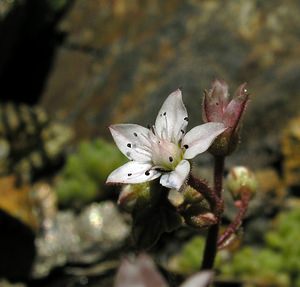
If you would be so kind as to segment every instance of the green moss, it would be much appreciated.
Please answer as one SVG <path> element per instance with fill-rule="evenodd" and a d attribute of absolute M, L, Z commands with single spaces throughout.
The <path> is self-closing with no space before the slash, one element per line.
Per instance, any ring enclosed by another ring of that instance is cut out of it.
<path fill-rule="evenodd" d="M 186 274 L 191 274 L 196 272 L 200 269 L 203 251 L 204 251 L 204 242 L 205 244 L 203 237 L 199 236 L 195 236 L 195 237 L 185 244 L 178 257 L 177 258 L 177 266 L 181 273 Z"/>
<path fill-rule="evenodd" d="M 299 225 L 300 219 L 300 209 L 291 210 L 283 212 L 275 219 L 273 228 L 266 232 L 264 247 L 245 246 L 229 256 L 227 251 L 219 251 L 216 261 L 216 267 L 220 272 L 219 279 L 228 279 L 241 280 L 247 282 L 248 286 L 269 286 L 292 287 L 296 286 L 300 287 L 300 243 L 299 245 L 300 233 Z M 176 262 L 174 270 L 183 274 L 190 274 L 199 271 L 202 258 L 204 246 L 204 238 L 196 235 L 193 239 L 186 243 L 173 262 Z"/>
<path fill-rule="evenodd" d="M 90 142 L 85 141 L 79 144 L 78 150 L 67 158 L 66 164 L 61 173 L 55 189 L 57 193 L 59 202 L 63 204 L 79 204 L 88 202 L 98 197 L 104 196 L 104 184 L 109 173 L 126 162 L 125 158 L 119 151 L 115 145 L 108 143 L 101 139 Z"/>
<path fill-rule="evenodd" d="M 283 212 L 276 218 L 273 229 L 267 232 L 265 236 L 265 241 L 266 243 L 264 248 L 257 248 L 245 247 L 235 253 L 229 262 L 223 262 L 219 267 L 223 276 L 233 278 L 238 278 L 247 281 L 255 282 L 256 286 L 296 286 L 300 280 L 299 269 L 300 271 L 300 244 L 298 244 L 300 237 L 300 231 L 299 227 L 300 217 L 300 209 L 294 209 L 294 210 Z"/>

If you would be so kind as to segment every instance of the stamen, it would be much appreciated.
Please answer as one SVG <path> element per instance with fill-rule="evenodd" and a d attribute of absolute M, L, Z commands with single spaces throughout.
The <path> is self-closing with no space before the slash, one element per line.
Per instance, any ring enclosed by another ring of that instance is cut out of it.
<path fill-rule="evenodd" d="M 140 154 L 146 155 L 147 156 L 151 156 L 151 152 L 150 148 L 146 147 L 145 145 L 144 148 L 145 149 L 138 148 L 139 147 L 134 147 L 134 151 L 135 151 Z M 147 148 L 147 151 L 146 149 Z"/>
<path fill-rule="evenodd" d="M 166 136 L 165 139 L 168 139 L 169 135 L 168 134 L 168 122 L 166 114 L 166 112 L 163 113 L 163 114 L 165 117 L 165 132 Z"/>
<path fill-rule="evenodd" d="M 141 133 L 140 136 L 141 136 L 140 139 L 141 140 L 143 144 L 143 148 L 149 152 L 151 153 L 151 143 L 149 142 L 149 138 L 147 138 L 147 136 L 145 134 Z"/>
<path fill-rule="evenodd" d="M 160 167 L 153 167 L 153 169 L 159 172 L 166 172 L 166 170 L 164 168 Z"/>
<path fill-rule="evenodd" d="M 153 125 L 151 128 L 152 133 L 155 135 L 156 135 L 155 127 Z"/>
<path fill-rule="evenodd" d="M 179 143 L 182 139 L 184 134 L 185 134 L 185 130 L 184 130 L 186 127 L 186 122 L 182 122 L 181 128 L 180 129 L 177 134 L 177 138 L 176 138 L 178 141 Z"/>

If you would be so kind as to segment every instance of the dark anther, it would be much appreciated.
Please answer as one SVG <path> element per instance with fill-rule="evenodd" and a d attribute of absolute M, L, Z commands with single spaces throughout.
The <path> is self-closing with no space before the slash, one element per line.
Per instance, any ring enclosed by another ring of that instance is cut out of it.
<path fill-rule="evenodd" d="M 166 170 L 162 168 L 155 168 L 156 171 L 161 172 L 165 172 Z"/>
<path fill-rule="evenodd" d="M 131 148 L 131 144 L 129 143 L 128 142 L 127 147 Z"/>
<path fill-rule="evenodd" d="M 189 146 L 187 144 L 183 146 L 185 147 L 183 148 L 188 149 Z"/>
<path fill-rule="evenodd" d="M 188 117 L 185 117 L 184 120 L 188 122 L 189 121 Z"/>
<path fill-rule="evenodd" d="M 145 172 L 145 175 L 147 176 L 151 175 L 150 174 L 149 170 Z"/>
<path fill-rule="evenodd" d="M 171 162 L 173 162 L 173 159 L 170 155 L 169 160 Z"/>
<path fill-rule="evenodd" d="M 128 173 L 128 176 L 131 176 L 132 174 L 133 173 Z"/>

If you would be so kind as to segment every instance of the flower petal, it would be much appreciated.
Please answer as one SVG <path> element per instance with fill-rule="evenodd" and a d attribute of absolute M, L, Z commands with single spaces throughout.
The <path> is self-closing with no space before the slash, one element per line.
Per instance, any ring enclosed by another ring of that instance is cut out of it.
<path fill-rule="evenodd" d="M 216 79 L 212 84 L 212 85 L 211 89 L 207 92 L 206 90 L 204 94 L 203 105 L 203 110 L 202 114 L 204 122 L 223 122 L 223 114 L 225 109 L 228 104 L 229 101 L 228 86 L 226 82 L 222 80 L 218 80 Z"/>
<path fill-rule="evenodd" d="M 115 279 L 115 283 L 114 287 L 167 287 L 168 285 L 162 275 L 158 271 L 152 259 L 148 255 L 140 254 L 135 261 L 123 259 L 120 266 Z"/>
<path fill-rule="evenodd" d="M 185 281 L 180 287 L 207 287 L 210 282 L 213 276 L 213 272 L 209 271 L 203 271 L 198 273 L 197 273 Z"/>
<path fill-rule="evenodd" d="M 188 132 L 184 137 L 182 141 L 182 147 L 186 149 L 184 156 L 185 159 L 189 159 L 193 158 L 197 155 L 206 151 L 210 146 L 216 137 L 226 130 L 223 123 L 218 123 L 210 122 L 195 127 Z"/>
<path fill-rule="evenodd" d="M 125 156 L 131 160 L 142 162 L 147 162 L 151 161 L 151 146 L 148 139 L 149 130 L 139 125 L 135 124 L 119 124 L 115 125 L 111 125 L 109 128 L 114 140 L 116 144 L 120 150 Z"/>
<path fill-rule="evenodd" d="M 224 113 L 224 117 L 223 121 L 226 127 L 228 127 L 232 129 L 233 130 L 237 127 L 242 116 L 245 110 L 247 103 L 249 99 L 249 95 L 245 87 L 246 87 L 246 83 L 240 85 L 234 97 L 227 106 Z"/>
<path fill-rule="evenodd" d="M 186 160 L 182 160 L 177 166 L 174 171 L 161 175 L 160 184 L 168 188 L 173 188 L 177 190 L 179 190 L 181 186 L 182 186 L 190 171 L 190 163 Z"/>
<path fill-rule="evenodd" d="M 177 143 L 182 137 L 186 130 L 188 122 L 187 112 L 182 100 L 182 95 L 181 90 L 177 89 L 177 90 L 170 94 L 163 104 L 160 110 L 156 119 L 155 126 L 156 131 L 158 136 L 165 139 L 169 140 L 170 142 Z"/>
<path fill-rule="evenodd" d="M 143 163 L 134 161 L 130 161 L 112 172 L 108 177 L 106 183 L 126 183 L 130 184 L 146 182 L 154 179 L 160 176 L 159 172 L 155 170 L 151 170 L 152 165 L 149 163 Z"/>

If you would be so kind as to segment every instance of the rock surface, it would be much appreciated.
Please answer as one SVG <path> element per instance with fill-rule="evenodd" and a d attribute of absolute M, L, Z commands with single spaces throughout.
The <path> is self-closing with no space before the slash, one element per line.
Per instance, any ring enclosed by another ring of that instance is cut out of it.
<path fill-rule="evenodd" d="M 297 0 L 279 1 L 229 1 L 225 4 L 217 1 L 168 1 L 162 2 L 157 0 L 135 1 L 76 0 L 58 28 L 68 36 L 57 52 L 50 75 L 40 102 L 50 112 L 57 112 L 76 128 L 78 138 L 100 135 L 109 136 L 107 127 L 110 123 L 133 122 L 144 124 L 153 123 L 157 112 L 165 97 L 176 88 L 182 87 L 185 102 L 190 113 L 191 126 L 201 121 L 200 109 L 203 89 L 208 88 L 215 77 L 223 78 L 230 83 L 232 94 L 241 82 L 247 81 L 252 98 L 244 123 L 243 142 L 233 161 L 257 167 L 275 163 L 280 156 L 278 151 L 280 132 L 291 116 L 296 114 L 300 107 L 300 65 L 299 56 L 300 6 Z"/>

